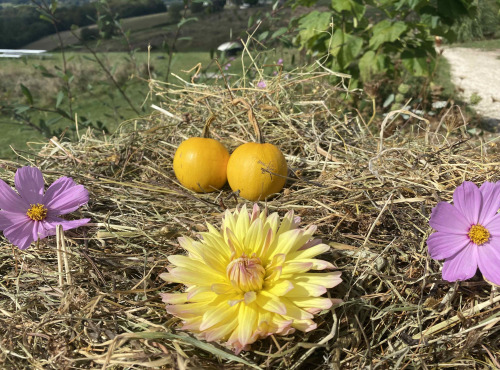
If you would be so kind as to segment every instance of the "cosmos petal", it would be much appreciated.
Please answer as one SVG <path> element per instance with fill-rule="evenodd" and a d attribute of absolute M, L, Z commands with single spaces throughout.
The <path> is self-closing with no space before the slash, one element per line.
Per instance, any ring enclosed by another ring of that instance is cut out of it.
<path fill-rule="evenodd" d="M 489 182 L 484 182 L 479 189 L 481 192 L 483 200 L 481 212 L 479 219 L 479 224 L 483 225 L 488 224 L 491 220 L 497 213 L 500 207 L 500 182 L 493 183 Z"/>
<path fill-rule="evenodd" d="M 497 237 L 488 242 L 478 248 L 478 265 L 481 272 L 486 279 L 491 282 L 497 285 L 500 285 L 500 243 Z"/>
<path fill-rule="evenodd" d="M 452 282 L 459 280 L 465 280 L 474 276 L 478 267 L 478 256 L 477 249 L 481 248 L 470 242 L 468 245 L 453 256 L 445 260 L 443 264 L 442 275 L 444 280 Z"/>
<path fill-rule="evenodd" d="M 26 214 L 22 213 L 13 212 L 9 212 L 4 210 L 0 210 L 0 230 L 4 230 L 10 226 L 20 223 L 25 222 L 29 222 L 30 220 Z"/>
<path fill-rule="evenodd" d="M 27 249 L 34 240 L 33 235 L 33 230 L 35 225 L 33 221 L 27 217 L 23 218 L 25 219 L 12 224 L 3 231 L 4 235 L 10 242 L 18 247 L 22 250 Z"/>
<path fill-rule="evenodd" d="M 26 214 L 26 213 L 30 207 L 30 205 L 27 201 L 23 199 L 8 185 L 4 181 L 0 179 L 0 209 L 8 212 Z"/>
<path fill-rule="evenodd" d="M 43 176 L 41 172 L 38 168 L 26 166 L 18 169 L 15 175 L 15 185 L 16 189 L 21 197 L 30 204 L 35 204 L 42 203 L 44 187 L 44 183 Z"/>
<path fill-rule="evenodd" d="M 458 210 L 458 211 L 464 215 L 470 225 L 479 223 L 479 215 L 481 210 L 482 200 L 482 195 L 480 191 L 477 186 L 473 182 L 465 181 L 459 186 L 455 190 L 453 195 L 454 205 Z"/>
<path fill-rule="evenodd" d="M 43 197 L 43 202 L 51 213 L 55 215 L 63 215 L 74 211 L 83 205 L 88 203 L 89 199 L 88 191 L 85 189 L 83 185 L 76 185 L 71 178 L 63 178 L 63 180 L 57 183 L 55 189 Z"/>
<path fill-rule="evenodd" d="M 464 235 L 468 233 L 471 225 L 464 216 L 457 208 L 450 204 L 446 202 L 440 202 L 433 208 L 429 223 L 431 227 L 438 231 L 445 232 L 451 234 L 460 234 Z"/>
<path fill-rule="evenodd" d="M 485 227 L 489 232 L 492 236 L 500 237 L 500 214 L 498 214 L 490 220 L 485 226 L 484 224 Z"/>
<path fill-rule="evenodd" d="M 448 258 L 456 254 L 463 248 L 469 244 L 470 240 L 467 235 L 450 234 L 443 232 L 435 232 L 428 237 L 427 242 L 429 253 L 432 258 L 438 260 Z"/>

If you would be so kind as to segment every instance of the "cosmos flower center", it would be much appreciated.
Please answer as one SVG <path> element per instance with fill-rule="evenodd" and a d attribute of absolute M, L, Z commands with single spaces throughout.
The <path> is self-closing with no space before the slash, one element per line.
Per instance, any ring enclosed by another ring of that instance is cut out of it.
<path fill-rule="evenodd" d="M 489 240 L 490 236 L 489 232 L 486 228 L 481 225 L 472 225 L 468 233 L 468 235 L 470 239 L 473 243 L 477 245 L 481 245 L 485 243 Z"/>
<path fill-rule="evenodd" d="M 42 204 L 38 203 L 36 204 L 31 204 L 29 209 L 26 213 L 27 216 L 34 221 L 40 221 L 45 219 L 47 215 L 48 209 Z"/>
<path fill-rule="evenodd" d="M 233 260 L 228 265 L 226 271 L 229 279 L 234 287 L 239 289 L 243 292 L 256 291 L 260 291 L 264 282 L 265 270 L 261 264 L 261 260 L 253 254 L 252 257 L 247 257 L 244 253 L 241 257 Z"/>

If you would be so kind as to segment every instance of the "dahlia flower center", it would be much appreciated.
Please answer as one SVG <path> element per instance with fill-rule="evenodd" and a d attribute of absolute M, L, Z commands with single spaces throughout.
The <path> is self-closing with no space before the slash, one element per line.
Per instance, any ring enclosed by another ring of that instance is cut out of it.
<path fill-rule="evenodd" d="M 489 240 L 490 236 L 489 232 L 486 228 L 481 225 L 472 225 L 468 233 L 468 235 L 471 241 L 477 245 L 481 245 L 485 243 Z"/>
<path fill-rule="evenodd" d="M 265 274 L 265 270 L 261 263 L 260 259 L 254 255 L 252 257 L 248 257 L 244 254 L 239 258 L 235 259 L 228 264 L 226 271 L 227 271 L 227 275 L 232 284 L 243 292 L 258 291 L 262 289 Z"/>
<path fill-rule="evenodd" d="M 36 204 L 31 204 L 29 209 L 26 214 L 28 217 L 34 221 L 40 221 L 45 219 L 47 215 L 48 210 L 47 209 L 43 204 L 38 203 Z"/>

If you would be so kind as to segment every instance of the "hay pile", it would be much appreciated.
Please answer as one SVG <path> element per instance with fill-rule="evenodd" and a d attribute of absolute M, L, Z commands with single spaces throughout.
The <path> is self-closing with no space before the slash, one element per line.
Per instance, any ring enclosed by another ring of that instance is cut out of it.
<path fill-rule="evenodd" d="M 384 122 L 347 110 L 343 83 L 332 87 L 333 73 L 322 70 L 297 71 L 267 79 L 267 89 L 259 89 L 244 79 L 229 93 L 223 84 L 208 86 L 179 78 L 169 85 L 150 80 L 151 92 L 163 97 L 162 109 L 143 119 L 125 122 L 115 136 L 102 138 L 89 131 L 79 133 L 79 142 L 53 139 L 40 147 L 33 145 L 33 154 L 26 160 L 42 169 L 47 184 L 65 174 L 90 190 L 90 203 L 73 216 L 93 218 L 90 227 L 65 232 L 72 284 L 59 287 L 54 237 L 46 239 L 22 253 L 1 238 L 0 324 L 3 332 L 0 341 L 1 368 L 138 368 L 143 367 L 228 369 L 235 368 L 303 369 L 404 368 L 448 367 L 483 368 L 498 366 L 500 327 L 500 294 L 478 275 L 472 280 L 454 284 L 441 280 L 441 264 L 429 258 L 425 241 L 431 230 L 427 222 L 432 208 L 440 200 L 449 201 L 456 186 L 466 179 L 479 183 L 500 180 L 498 137 L 470 136 L 458 109 L 450 109 L 440 121 L 430 122 L 411 116 L 406 120 L 396 111 L 386 116 Z M 231 150 L 254 137 L 244 108 L 230 104 L 233 97 L 241 97 L 251 103 L 268 142 L 278 145 L 284 151 L 291 172 L 284 191 L 265 203 L 269 210 L 282 214 L 292 209 L 302 217 L 303 225 L 317 224 L 319 237 L 332 246 L 331 252 L 320 257 L 334 263 L 343 273 L 344 283 L 328 293 L 345 301 L 340 306 L 317 317 L 318 329 L 309 333 L 301 333 L 259 341 L 238 357 L 217 344 L 203 342 L 176 330 L 177 319 L 167 315 L 158 293 L 182 289 L 157 277 L 166 270 L 168 255 L 183 253 L 175 239 L 182 234 L 196 238 L 197 233 L 206 229 L 205 222 L 220 225 L 222 212 L 245 202 L 234 197 L 227 186 L 220 192 L 198 195 L 181 188 L 172 171 L 172 157 L 181 140 L 200 134 L 206 118 L 214 114 L 211 133 Z M 1 161 L 1 177 L 12 184 L 17 162 Z M 357 99 L 367 98 L 357 92 Z"/>

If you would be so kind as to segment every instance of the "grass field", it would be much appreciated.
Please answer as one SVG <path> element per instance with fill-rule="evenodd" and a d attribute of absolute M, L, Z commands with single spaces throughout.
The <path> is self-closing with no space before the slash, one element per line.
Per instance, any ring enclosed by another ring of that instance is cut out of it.
<path fill-rule="evenodd" d="M 68 68 L 75 77 L 70 84 L 73 97 L 72 106 L 73 112 L 78 114 L 81 126 L 86 121 L 96 126 L 100 121 L 111 133 L 122 122 L 152 112 L 150 105 L 160 101 L 156 96 L 148 96 L 148 53 L 137 52 L 133 61 L 129 54 L 121 52 L 98 54 L 103 62 L 118 82 L 140 115 L 131 108 L 110 80 L 88 53 L 67 52 Z M 8 60 L 0 60 L 0 101 L 28 105 L 21 91 L 21 83 L 29 89 L 33 97 L 35 107 L 54 110 L 57 102 L 57 95 L 63 88 L 63 79 L 43 77 L 39 65 L 51 73 L 57 74 L 62 65 L 62 55 L 54 52 L 52 58 L 46 59 Z M 20 120 L 4 112 L 0 117 L 0 124 L 4 134 L 0 136 L 0 158 L 12 157 L 11 145 L 15 148 L 25 150 L 27 141 L 46 140 L 44 135 Z M 200 63 L 203 68 L 210 68 L 211 73 L 219 73 L 208 52 L 187 52 L 173 54 L 171 72 L 188 82 L 195 72 L 185 72 Z M 33 124 L 38 125 L 41 120 L 52 123 L 51 128 L 58 130 L 67 130 L 67 136 L 72 137 L 75 126 L 74 122 L 60 117 L 58 114 L 49 112 L 35 112 L 30 115 Z M 165 82 L 168 66 L 168 56 L 164 53 L 151 53 L 149 63 L 151 78 Z M 282 57 L 290 66 L 292 52 L 284 50 L 256 55 L 256 61 L 260 64 L 273 64 Z M 240 75 L 242 63 L 240 57 L 230 61 L 220 60 L 231 84 L 231 75 Z M 60 105 L 61 110 L 69 111 L 68 99 L 66 94 Z M 171 75 L 169 82 L 182 82 Z M 212 78 L 205 83 L 214 83 Z M 245 63 L 251 62 L 245 57 Z M 270 74 L 273 67 L 268 67 Z"/>

